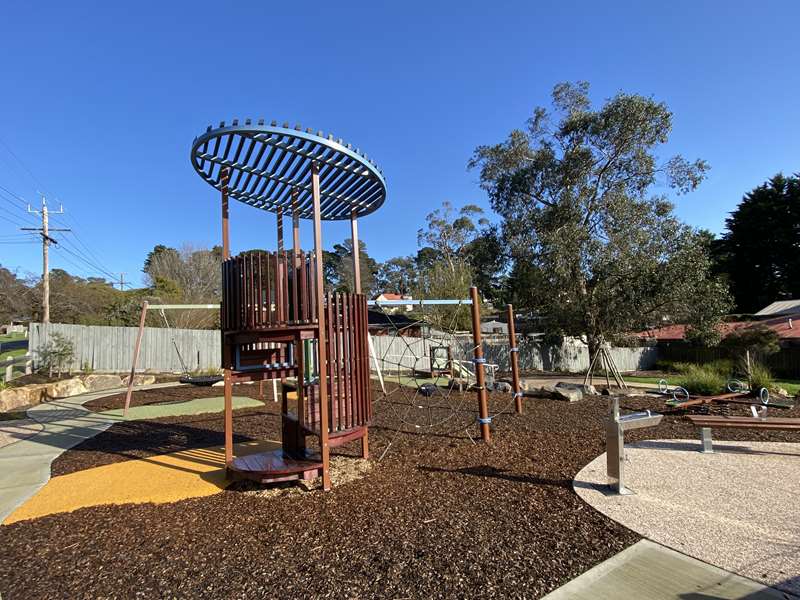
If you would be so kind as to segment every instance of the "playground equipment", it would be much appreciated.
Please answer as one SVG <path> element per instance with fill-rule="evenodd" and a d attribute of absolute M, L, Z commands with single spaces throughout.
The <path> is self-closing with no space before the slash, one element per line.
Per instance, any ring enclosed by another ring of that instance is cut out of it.
<path fill-rule="evenodd" d="M 381 340 L 389 339 L 390 343 L 382 343 L 383 351 L 373 355 L 384 393 L 381 399 L 401 422 L 416 429 L 428 429 L 435 428 L 455 419 L 465 403 L 465 396 L 460 393 L 465 387 L 477 390 L 479 410 L 478 422 L 482 439 L 490 442 L 493 416 L 489 414 L 486 394 L 493 386 L 498 365 L 487 362 L 483 355 L 483 345 L 480 332 L 480 308 L 477 289 L 471 287 L 469 299 L 438 299 L 383 301 L 370 301 L 369 305 L 381 310 L 399 305 L 415 307 L 411 315 L 403 315 L 404 326 L 394 327 L 394 336 L 382 336 Z M 510 350 L 512 378 L 512 400 L 521 414 L 522 408 L 515 332 L 513 326 L 513 307 L 509 304 L 507 310 L 512 324 L 510 330 Z M 468 307 L 471 313 L 471 334 L 457 332 L 455 325 Z M 434 306 L 441 313 L 441 307 L 449 307 L 450 314 L 434 320 L 425 311 Z M 383 316 L 388 323 L 393 324 L 393 313 L 387 309 Z M 412 328 L 420 333 L 414 336 L 402 334 Z M 397 383 L 392 387 L 386 388 L 385 382 Z M 413 319 L 409 326 L 409 316 Z"/>
<path fill-rule="evenodd" d="M 247 121 L 210 127 L 192 143 L 191 161 L 198 174 L 221 193 L 223 255 L 221 321 L 224 377 L 225 461 L 229 473 L 264 483 L 321 476 L 324 490 L 330 489 L 330 448 L 360 438 L 363 456 L 368 457 L 368 426 L 371 416 L 371 394 L 369 378 L 366 299 L 361 293 L 357 219 L 376 211 L 386 199 L 386 185 L 381 171 L 366 156 L 339 140 L 290 126 Z M 244 456 L 233 456 L 232 384 L 273 379 L 284 381 L 281 407 L 282 449 Z M 350 219 L 352 236 L 355 293 L 327 293 L 323 290 L 321 221 Z M 277 215 L 277 250 L 249 252 L 231 257 L 229 234 L 229 197 Z M 314 251 L 304 253 L 300 247 L 300 218 L 313 222 Z M 283 246 L 283 216 L 292 217 L 293 246 L 288 253 Z M 307 449 L 307 437 L 317 439 L 317 450 Z"/>
<path fill-rule="evenodd" d="M 619 402 L 619 397 L 612 397 L 609 401 L 609 415 L 606 430 L 606 440 L 607 474 L 609 482 L 609 486 L 621 495 L 630 495 L 634 493 L 625 486 L 625 467 L 624 434 L 627 431 L 646 427 L 657 426 L 664 416 L 650 411 L 620 415 Z"/>
<path fill-rule="evenodd" d="M 192 375 L 188 368 L 180 351 L 165 311 L 174 310 L 219 310 L 219 304 L 206 304 L 180 305 L 172 304 L 152 305 L 147 301 L 143 301 L 138 330 L 134 348 L 130 374 L 128 381 L 125 402 L 123 412 L 124 417 L 128 415 L 135 380 L 135 376 L 142 344 L 147 314 L 149 310 L 158 310 L 171 337 L 172 344 L 180 362 L 183 374 L 180 380 L 183 383 L 190 383 L 196 385 L 211 385 L 221 380 L 220 376 L 208 375 Z"/>
<path fill-rule="evenodd" d="M 627 390 L 628 387 L 616 365 L 615 361 L 606 346 L 602 345 L 595 354 L 591 361 L 583 382 L 584 386 L 593 384 L 594 373 L 595 369 L 599 367 L 603 369 L 607 385 L 610 389 L 611 385 L 609 374 L 610 373 L 614 380 L 616 385 L 621 389 Z"/>

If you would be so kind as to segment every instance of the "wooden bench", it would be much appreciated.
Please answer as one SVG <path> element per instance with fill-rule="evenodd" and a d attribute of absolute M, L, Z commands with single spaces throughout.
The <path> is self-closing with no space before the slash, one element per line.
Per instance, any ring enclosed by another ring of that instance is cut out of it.
<path fill-rule="evenodd" d="M 707 453 L 713 452 L 713 442 L 710 431 L 714 428 L 739 428 L 765 430 L 800 430 L 800 418 L 751 417 L 735 416 L 728 416 L 692 415 L 687 417 L 693 425 L 701 428 L 701 434 L 702 452 Z"/>

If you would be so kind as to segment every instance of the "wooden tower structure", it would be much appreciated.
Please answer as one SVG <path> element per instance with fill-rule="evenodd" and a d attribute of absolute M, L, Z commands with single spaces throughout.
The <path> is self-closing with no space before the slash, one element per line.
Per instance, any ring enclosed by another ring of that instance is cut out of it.
<path fill-rule="evenodd" d="M 376 211 L 386 199 L 386 183 L 379 168 L 356 148 L 318 132 L 248 120 L 210 127 L 192 143 L 191 160 L 196 172 L 221 193 L 223 263 L 221 317 L 224 382 L 225 458 L 229 473 L 264 483 L 322 476 L 324 490 L 330 488 L 329 457 L 331 448 L 360 438 L 364 457 L 368 456 L 368 426 L 372 415 L 367 330 L 367 301 L 360 288 L 358 218 Z M 282 449 L 241 456 L 234 455 L 233 436 L 232 384 L 280 378 L 282 382 Z M 351 220 L 355 289 L 353 293 L 326 293 L 323 285 L 321 221 L 347 219 Z M 277 215 L 277 247 L 275 251 L 254 251 L 231 256 L 229 226 L 229 198 Z M 300 219 L 309 219 L 313 225 L 314 251 L 306 252 L 300 248 Z M 283 228 L 285 216 L 292 219 L 292 248 L 284 249 Z"/>

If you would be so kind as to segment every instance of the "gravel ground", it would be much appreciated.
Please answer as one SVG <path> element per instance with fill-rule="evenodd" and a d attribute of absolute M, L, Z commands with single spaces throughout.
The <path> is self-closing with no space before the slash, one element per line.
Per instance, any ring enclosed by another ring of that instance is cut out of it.
<path fill-rule="evenodd" d="M 375 424 L 370 431 L 370 447 L 376 465 L 365 477 L 324 492 L 259 497 L 239 489 L 167 505 L 103 506 L 0 527 L 0 591 L 4 599 L 126 597 L 163 598 L 217 597 L 234 598 L 368 598 L 539 597 L 638 540 L 638 536 L 586 505 L 572 490 L 572 478 L 584 465 L 603 452 L 606 399 L 590 398 L 578 403 L 526 399 L 526 415 L 501 415 L 494 420 L 494 444 L 487 446 L 470 441 L 477 435 L 474 394 L 448 399 L 463 409 L 456 413 L 435 408 L 449 402 L 442 398 L 414 400 L 427 408 L 417 410 L 398 394 L 375 404 Z M 54 474 L 190 447 L 222 443 L 221 417 L 205 415 L 117 425 L 63 455 L 54 464 Z M 278 438 L 277 406 L 269 401 L 263 408 L 236 411 L 235 428 L 240 438 Z M 694 438 L 697 432 L 677 414 L 668 414 L 658 428 L 633 431 L 626 439 Z M 720 431 L 715 439 L 747 439 L 800 442 L 799 433 Z M 661 399 L 628 398 L 621 401 L 625 410 L 664 409 Z M 509 405 L 508 394 L 490 397 L 493 412 Z M 442 426 L 416 429 L 407 423 L 435 422 L 450 417 Z M 358 442 L 336 450 L 338 454 L 358 455 Z M 797 407 L 781 415 L 800 416 Z"/>

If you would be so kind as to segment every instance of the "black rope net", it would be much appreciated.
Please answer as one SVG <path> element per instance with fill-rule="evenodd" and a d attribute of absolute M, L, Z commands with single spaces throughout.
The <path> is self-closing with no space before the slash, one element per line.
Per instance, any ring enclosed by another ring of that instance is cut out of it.
<path fill-rule="evenodd" d="M 470 439 L 474 438 L 477 417 L 475 345 L 471 332 L 460 331 L 456 325 L 464 322 L 470 311 L 469 303 L 458 303 L 447 307 L 428 305 L 423 302 L 409 312 L 401 305 L 382 306 L 379 302 L 372 309 L 380 312 L 387 326 L 387 334 L 373 337 L 374 357 L 378 364 L 382 391 L 374 401 L 384 404 L 388 412 L 400 426 L 396 432 L 448 434 L 465 433 Z M 494 389 L 497 364 L 483 363 L 487 389 Z M 490 421 L 497 415 L 508 412 L 515 400 L 512 392 L 508 404 L 491 414 Z"/>

